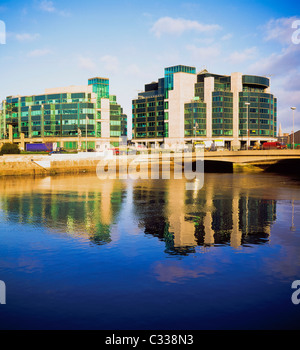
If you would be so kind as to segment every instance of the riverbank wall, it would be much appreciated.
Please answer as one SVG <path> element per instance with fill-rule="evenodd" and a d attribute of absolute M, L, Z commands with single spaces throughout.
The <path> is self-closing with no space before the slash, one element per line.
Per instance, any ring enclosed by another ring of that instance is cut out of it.
<path fill-rule="evenodd" d="M 117 175 L 121 166 L 128 171 L 129 167 L 137 167 L 137 171 L 143 169 L 143 171 L 155 170 L 161 172 L 163 168 L 168 170 L 173 171 L 175 166 L 179 169 L 184 166 L 182 153 L 153 155 L 153 159 L 146 154 L 138 157 L 135 155 L 121 156 L 115 156 L 109 150 L 109 153 L 99 153 L 93 152 L 89 153 L 67 154 L 39 155 L 5 155 L 0 157 L 0 178 L 4 176 L 52 176 L 62 174 L 96 173 L 99 162 L 104 161 L 105 165 L 116 166 Z M 284 154 L 270 151 L 257 154 L 250 151 L 248 153 L 236 152 L 217 154 L 219 152 L 203 154 L 198 160 L 204 160 L 204 172 L 235 173 L 245 172 L 250 173 L 274 170 L 275 173 L 278 170 L 284 173 L 299 172 L 300 158 L 300 151 L 291 151 L 284 155 L 286 159 L 275 159 Z M 195 153 L 188 156 L 188 162 L 193 163 L 192 167 L 194 171 L 196 162 Z"/>
<path fill-rule="evenodd" d="M 57 158 L 53 158 L 49 156 L 33 155 L 21 155 L 16 156 L 12 155 L 0 157 L 0 177 L 7 176 L 34 176 L 38 175 L 43 176 L 47 175 L 70 174 L 76 174 L 88 172 L 95 172 L 100 159 L 90 157 L 84 158 L 75 157 L 71 158 L 65 157 Z"/>

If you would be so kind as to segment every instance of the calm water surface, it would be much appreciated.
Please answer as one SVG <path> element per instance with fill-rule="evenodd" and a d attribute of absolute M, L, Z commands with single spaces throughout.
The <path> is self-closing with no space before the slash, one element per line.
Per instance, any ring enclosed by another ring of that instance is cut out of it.
<path fill-rule="evenodd" d="M 300 180 L 274 175 L 224 174 L 205 174 L 205 186 L 199 191 L 186 191 L 184 180 L 101 181 L 95 176 L 0 179 L 0 279 L 7 284 L 7 305 L 0 305 L 0 329 L 7 329 L 180 329 L 253 329 L 300 328 L 300 306 L 292 303 L 292 281 L 300 279 Z"/>

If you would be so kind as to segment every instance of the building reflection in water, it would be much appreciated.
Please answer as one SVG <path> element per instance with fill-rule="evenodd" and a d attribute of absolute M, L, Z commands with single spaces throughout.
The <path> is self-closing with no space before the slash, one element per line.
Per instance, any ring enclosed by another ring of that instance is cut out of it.
<path fill-rule="evenodd" d="M 41 179 L 15 180 L 1 182 L 0 189 L 1 196 L 0 201 L 2 215 L 2 219 L 20 223 L 33 225 L 37 227 L 46 227 L 47 229 L 56 231 L 87 239 L 98 245 L 106 244 L 112 242 L 111 231 L 111 225 L 116 221 L 121 208 L 124 192 L 121 182 L 108 181 L 104 183 L 99 181 L 96 177 L 92 176 L 68 177 L 57 177 Z"/>
<path fill-rule="evenodd" d="M 207 247 L 222 245 L 229 245 L 236 249 L 249 244 L 265 244 L 270 238 L 270 228 L 276 217 L 276 201 L 262 195 L 254 196 L 251 187 L 251 181 L 257 181 L 256 177 L 210 174 L 205 177 L 205 185 L 201 190 L 187 191 L 185 180 L 138 180 L 131 183 L 115 180 L 101 181 L 95 176 L 78 176 L 54 177 L 42 179 L 14 179 L 0 182 L 0 209 L 1 219 L 28 224 L 87 239 L 98 245 L 106 244 L 118 240 L 119 229 L 112 231 L 113 223 L 121 225 L 119 218 L 123 206 L 129 214 L 125 217 L 132 231 L 136 229 L 136 220 L 140 231 L 156 237 L 165 242 L 165 252 L 172 255 L 185 255 L 195 252 L 197 246 Z M 257 182 L 253 186 L 257 189 Z"/>
<path fill-rule="evenodd" d="M 134 188 L 134 210 L 145 233 L 154 235 L 165 241 L 166 251 L 170 254 L 180 254 L 184 255 L 195 252 L 197 246 L 207 247 L 221 245 L 229 245 L 235 248 L 252 244 L 263 244 L 268 242 L 270 238 L 270 229 L 272 224 L 276 219 L 276 201 L 271 199 L 258 198 L 250 196 L 251 192 L 248 178 L 240 178 L 241 183 L 236 183 L 237 178 L 230 176 L 221 177 L 212 175 L 205 178 L 205 186 L 199 191 L 186 191 L 184 181 L 174 180 L 169 180 L 158 187 L 154 182 L 149 188 L 149 184 L 143 186 L 142 182 Z"/>

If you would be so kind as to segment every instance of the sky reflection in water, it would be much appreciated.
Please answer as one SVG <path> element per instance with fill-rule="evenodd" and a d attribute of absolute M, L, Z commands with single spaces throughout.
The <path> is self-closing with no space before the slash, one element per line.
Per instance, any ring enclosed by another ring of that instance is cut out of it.
<path fill-rule="evenodd" d="M 7 305 L 0 307 L 0 329 L 16 328 L 161 329 L 270 328 L 297 328 L 299 324 L 299 308 L 291 303 L 291 283 L 300 277 L 299 204 L 300 194 L 299 182 L 286 177 L 270 175 L 218 174 L 205 174 L 205 187 L 199 191 L 186 191 L 185 182 L 180 180 L 100 181 L 93 176 L 12 179 L 0 180 L 0 278 L 7 284 Z"/>

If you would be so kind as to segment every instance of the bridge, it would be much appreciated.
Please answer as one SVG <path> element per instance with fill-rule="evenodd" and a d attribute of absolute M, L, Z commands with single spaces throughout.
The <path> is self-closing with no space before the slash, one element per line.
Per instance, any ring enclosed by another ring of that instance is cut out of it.
<path fill-rule="evenodd" d="M 235 163 L 249 163 L 272 162 L 281 160 L 294 159 L 300 159 L 300 149 L 294 150 L 289 149 L 285 150 L 277 149 L 279 150 L 260 150 L 230 151 L 226 151 L 204 152 L 204 159 L 206 160 L 215 161 L 219 161 Z"/>
<path fill-rule="evenodd" d="M 204 157 L 204 166 L 205 172 L 220 172 L 261 171 L 271 171 L 291 174 L 289 173 L 300 174 L 300 149 L 294 150 L 260 150 L 222 151 L 206 152 L 197 154 L 195 153 L 186 153 L 184 157 L 185 161 L 193 163 L 193 168 L 196 169 L 196 161 L 202 161 Z M 164 152 L 157 158 L 151 161 L 157 161 L 161 164 L 175 164 L 184 166 L 183 159 L 183 155 L 182 151 L 177 151 L 173 152 Z M 143 160 L 148 163 L 148 156 Z M 141 158 L 137 158 L 138 162 L 140 162 Z M 145 154 L 147 154 L 148 150 L 145 150 Z"/>
<path fill-rule="evenodd" d="M 162 153 L 158 160 L 160 164 L 171 164 L 171 166 L 175 164 L 184 166 L 184 162 L 192 162 L 194 171 L 196 168 L 196 161 L 200 161 L 204 160 L 204 172 L 236 172 L 249 171 L 253 172 L 270 171 L 289 174 L 296 174 L 300 175 L 300 149 L 294 150 L 279 150 L 252 150 L 230 151 L 219 151 L 199 153 L 186 153 L 183 160 L 183 156 L 182 151 L 179 151 Z M 144 159 L 147 163 L 148 158 Z"/>
<path fill-rule="evenodd" d="M 244 170 L 242 169 L 261 171 L 265 170 L 285 172 L 300 173 L 300 149 L 294 150 L 289 149 L 285 150 L 277 149 L 279 150 L 256 150 L 234 151 L 227 151 L 205 152 L 204 154 L 205 168 L 219 169 L 232 168 L 236 170 Z"/>

